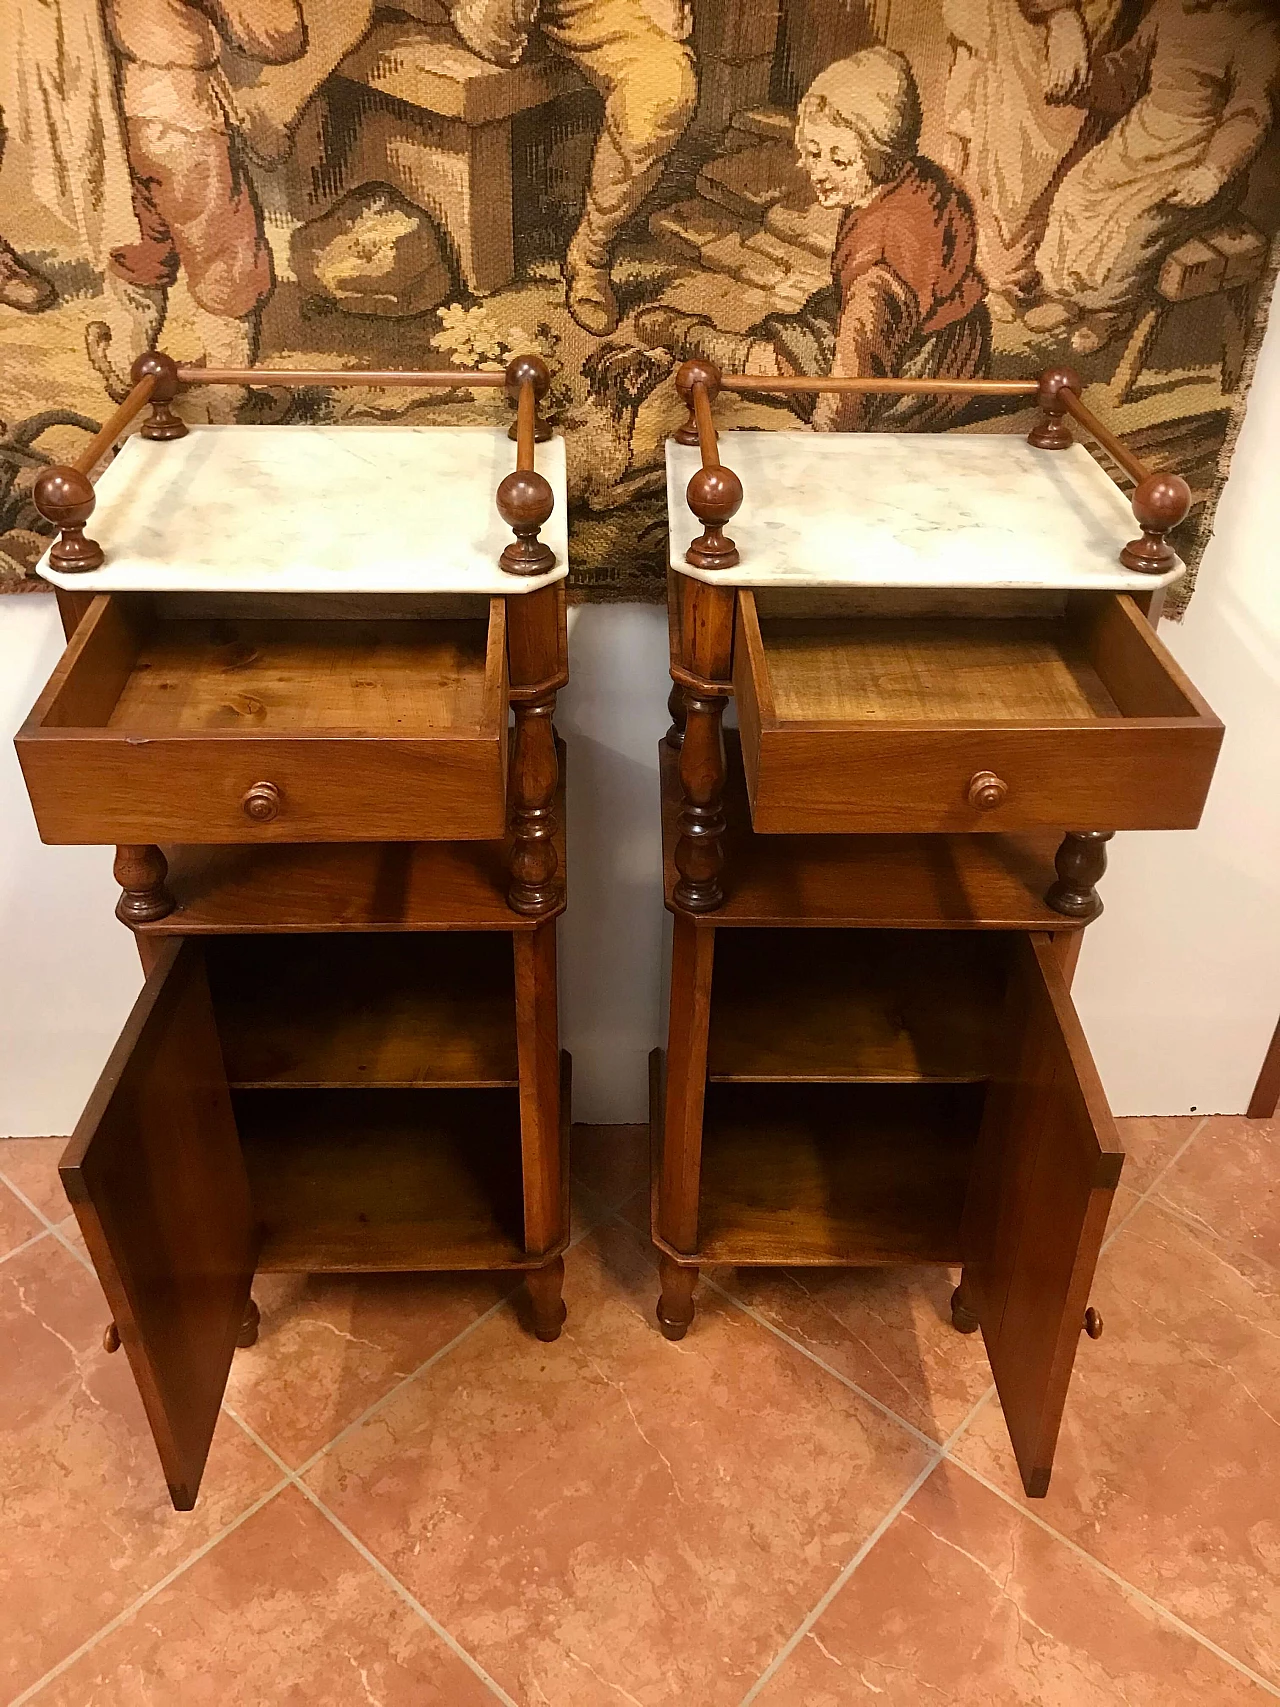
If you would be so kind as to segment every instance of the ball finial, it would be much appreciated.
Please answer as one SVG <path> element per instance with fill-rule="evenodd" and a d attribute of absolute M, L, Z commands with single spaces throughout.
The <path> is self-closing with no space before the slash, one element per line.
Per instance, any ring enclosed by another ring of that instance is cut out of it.
<path fill-rule="evenodd" d="M 507 395 L 513 400 L 517 400 L 523 383 L 532 383 L 535 396 L 540 401 L 550 388 L 551 376 L 546 362 L 534 352 L 515 356 L 509 363 L 505 371 L 506 389 Z"/>
<path fill-rule="evenodd" d="M 55 465 L 42 471 L 34 483 L 32 493 L 33 501 L 40 514 L 61 531 L 50 551 L 50 562 L 54 568 L 67 573 L 80 573 L 98 568 L 104 560 L 102 549 L 96 542 L 85 537 L 83 530 L 96 505 L 93 488 L 87 476 L 70 465 Z"/>

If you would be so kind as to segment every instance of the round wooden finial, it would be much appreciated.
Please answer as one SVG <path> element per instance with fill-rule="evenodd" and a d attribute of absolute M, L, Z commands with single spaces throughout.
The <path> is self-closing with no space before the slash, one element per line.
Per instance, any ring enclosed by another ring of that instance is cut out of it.
<path fill-rule="evenodd" d="M 548 545 L 537 538 L 540 527 L 549 519 L 554 507 L 554 494 L 547 479 L 535 470 L 516 470 L 504 477 L 497 490 L 496 502 L 499 513 L 517 536 L 500 555 L 500 565 L 510 573 L 529 575 L 547 573 L 555 564 L 555 555 Z"/>
<path fill-rule="evenodd" d="M 551 374 L 544 360 L 536 354 L 528 353 L 514 357 L 505 369 L 506 391 L 509 398 L 517 399 L 522 385 L 531 382 L 537 399 L 541 400 L 550 388 Z"/>
<path fill-rule="evenodd" d="M 140 430 L 142 437 L 154 441 L 170 441 L 186 436 L 187 426 L 170 406 L 179 389 L 178 370 L 174 359 L 160 351 L 146 351 L 135 360 L 130 371 L 131 382 L 135 384 L 152 375 L 156 382 L 152 392 L 150 413 Z"/>
<path fill-rule="evenodd" d="M 1153 473 L 1139 483 L 1132 496 L 1133 512 L 1143 532 L 1141 538 L 1126 544 L 1119 557 L 1126 567 L 1143 573 L 1164 574 L 1175 565 L 1178 557 L 1163 535 L 1183 522 L 1189 512 L 1192 500 L 1191 488 L 1181 476 L 1171 473 Z"/>
<path fill-rule="evenodd" d="M 701 358 L 690 358 L 682 363 L 675 375 L 675 383 L 678 395 L 687 406 L 692 407 L 692 389 L 695 384 L 700 384 L 705 388 L 709 401 L 713 401 L 722 388 L 722 377 L 720 368 L 711 361 Z"/>
<path fill-rule="evenodd" d="M 1066 419 L 1061 393 L 1069 390 L 1079 397 L 1083 388 L 1083 382 L 1077 372 L 1069 367 L 1062 366 L 1048 369 L 1040 375 L 1038 400 L 1042 413 L 1041 419 L 1028 435 L 1028 442 L 1037 448 L 1048 450 L 1062 450 L 1070 447 L 1074 441 L 1070 426 Z"/>
<path fill-rule="evenodd" d="M 735 543 L 723 533 L 723 527 L 739 509 L 743 496 L 741 481 L 730 468 L 718 467 L 697 469 L 687 485 L 687 500 L 691 509 L 703 524 L 704 532 L 691 543 L 685 555 L 691 566 L 707 569 L 722 569 L 738 564 L 739 556 Z"/>
<path fill-rule="evenodd" d="M 87 476 L 69 465 L 54 465 L 42 471 L 34 483 L 32 495 L 36 508 L 43 517 L 61 530 L 50 552 L 50 562 L 54 568 L 67 573 L 80 573 L 98 568 L 105 561 L 102 549 L 96 542 L 84 536 L 83 530 L 96 505 L 93 487 Z"/>
<path fill-rule="evenodd" d="M 133 362 L 130 372 L 131 384 L 136 385 L 146 378 L 154 376 L 156 382 L 151 395 L 153 402 L 171 402 L 179 389 L 177 364 L 171 357 L 161 351 L 151 350 L 143 353 Z"/>

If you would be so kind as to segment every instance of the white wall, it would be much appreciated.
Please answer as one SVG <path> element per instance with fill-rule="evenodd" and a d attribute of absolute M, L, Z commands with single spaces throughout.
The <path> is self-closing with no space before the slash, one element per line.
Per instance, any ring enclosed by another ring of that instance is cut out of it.
<path fill-rule="evenodd" d="M 1076 979 L 1075 996 L 1109 1096 L 1118 1114 L 1244 1111 L 1280 1012 L 1280 490 L 1275 449 L 1280 443 L 1280 317 L 1273 313 L 1250 394 L 1248 410 L 1196 592 L 1183 624 L 1162 624 L 1160 634 L 1228 730 L 1212 790 L 1199 831 L 1117 837 L 1102 890 L 1107 911 L 1086 935 Z"/>
<path fill-rule="evenodd" d="M 1116 1113 L 1239 1112 L 1245 1107 L 1280 1008 L 1280 548 L 1280 487 L 1272 448 L 1280 441 L 1280 320 L 1277 314 L 1262 352 L 1246 421 L 1196 597 L 1184 625 L 1163 625 L 1161 634 L 1229 728 L 1217 777 L 1199 832 L 1117 837 L 1103 890 L 1108 910 L 1087 935 L 1075 986 L 1078 1005 Z M 647 1053 L 660 1038 L 660 985 L 663 935 L 656 743 L 667 723 L 665 613 L 649 606 L 589 606 L 571 611 L 571 679 L 556 720 L 569 745 L 570 906 L 560 927 L 562 1030 L 575 1062 L 574 1115 L 584 1122 L 643 1120 Z M 0 758 L 0 1135 L 68 1132 L 140 983 L 131 938 L 115 921 L 109 849 L 44 848 L 38 843 L 12 747 L 3 740 Z M 0 598 L 0 728 L 15 730 L 59 655 L 61 640 L 52 599 Z"/>
<path fill-rule="evenodd" d="M 60 655 L 63 639 L 53 598 L 26 594 L 0 598 L 0 1136 L 69 1134 L 142 980 L 131 934 L 112 917 L 119 891 L 111 876 L 112 849 L 44 846 L 39 842 L 10 736 L 25 717 Z"/>

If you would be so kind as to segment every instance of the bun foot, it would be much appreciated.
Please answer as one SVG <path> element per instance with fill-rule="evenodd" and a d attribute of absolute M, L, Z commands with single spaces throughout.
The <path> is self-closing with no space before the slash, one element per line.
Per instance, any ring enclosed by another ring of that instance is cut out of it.
<path fill-rule="evenodd" d="M 963 1299 L 963 1281 L 956 1287 L 951 1296 L 951 1317 L 953 1328 L 960 1333 L 968 1335 L 978 1331 L 981 1325 L 978 1317 Z"/>
<path fill-rule="evenodd" d="M 693 1293 L 697 1283 L 699 1271 L 697 1267 L 679 1265 L 663 1254 L 659 1266 L 661 1293 L 656 1312 L 659 1325 L 664 1337 L 670 1341 L 678 1341 L 684 1337 L 694 1317 Z"/>
<path fill-rule="evenodd" d="M 255 1301 L 250 1297 L 236 1337 L 236 1347 L 243 1349 L 253 1346 L 259 1338 L 260 1313 Z"/>
<path fill-rule="evenodd" d="M 540 1269 L 526 1271 L 525 1279 L 532 1306 L 533 1330 L 536 1338 L 543 1343 L 551 1343 L 559 1338 L 567 1315 L 567 1309 L 562 1298 L 564 1263 L 562 1258 L 557 1257 Z"/>

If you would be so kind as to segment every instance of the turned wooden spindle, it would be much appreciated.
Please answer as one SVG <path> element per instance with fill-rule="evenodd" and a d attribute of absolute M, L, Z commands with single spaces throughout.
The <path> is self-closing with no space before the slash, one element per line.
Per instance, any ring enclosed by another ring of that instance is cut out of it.
<path fill-rule="evenodd" d="M 51 567 L 65 573 L 81 573 L 97 569 L 105 561 L 101 545 L 84 534 L 84 528 L 95 508 L 94 488 L 87 475 L 72 465 L 55 465 L 42 471 L 35 480 L 32 492 L 33 501 L 40 514 L 61 531 L 50 550 Z"/>
<path fill-rule="evenodd" d="M 150 922 L 165 917 L 174 910 L 175 902 L 166 885 L 168 869 L 167 862 L 159 847 L 152 845 L 122 845 L 117 847 L 112 871 L 123 892 L 116 906 L 116 916 L 128 925 Z"/>
<path fill-rule="evenodd" d="M 659 1272 L 661 1291 L 656 1314 L 662 1333 L 668 1340 L 676 1341 L 683 1339 L 694 1317 L 693 1297 L 699 1274 L 698 1267 L 678 1264 L 664 1253 L 659 1258 Z"/>
<path fill-rule="evenodd" d="M 1075 441 L 1067 416 L 1067 407 L 1062 396 L 1063 391 L 1070 391 L 1079 396 L 1084 386 L 1079 375 L 1069 366 L 1047 369 L 1041 376 L 1038 397 L 1042 417 L 1028 436 L 1028 442 L 1037 448 L 1056 451 L 1068 449 Z"/>
<path fill-rule="evenodd" d="M 537 536 L 552 513 L 555 501 L 550 483 L 534 468 L 534 446 L 537 441 L 536 397 L 549 386 L 550 376 L 544 362 L 534 355 L 514 359 L 507 369 L 508 390 L 517 398 L 517 417 L 513 428 L 517 446 L 517 469 L 504 478 L 498 488 L 496 500 L 498 511 L 517 536 L 501 553 L 500 566 L 509 573 L 523 575 L 545 574 L 555 566 L 555 555 L 549 546 Z"/>
<path fill-rule="evenodd" d="M 511 777 L 510 846 L 508 905 L 523 916 L 543 916 L 560 904 L 561 896 L 555 843 L 555 796 L 560 776 L 552 722 L 556 695 L 551 692 L 532 700 L 514 704 L 515 727 Z"/>
<path fill-rule="evenodd" d="M 711 405 L 722 384 L 720 370 L 711 363 L 692 359 L 683 363 L 676 376 L 677 391 L 690 409 L 688 421 L 673 435 L 679 443 L 698 443 L 703 465 L 692 475 L 687 488 L 687 503 L 704 528 L 702 533 L 690 545 L 685 554 L 686 561 L 697 568 L 717 570 L 731 567 L 740 561 L 735 544 L 722 530 L 741 505 L 743 490 L 738 476 L 720 463 Z"/>
<path fill-rule="evenodd" d="M 685 911 L 695 913 L 715 911 L 723 902 L 722 870 L 725 862 L 722 841 L 726 826 L 723 803 L 726 766 L 721 719 L 728 696 L 685 689 L 686 718 L 679 770 L 683 799 L 677 822 L 679 833 L 673 857 L 679 876 L 673 899 Z"/>
<path fill-rule="evenodd" d="M 132 384 L 136 385 L 150 376 L 155 382 L 150 397 L 150 413 L 139 430 L 143 438 L 155 441 L 173 441 L 187 435 L 188 427 L 170 408 L 179 388 L 178 368 L 173 359 L 161 351 L 146 351 L 134 361 L 130 374 Z"/>
<path fill-rule="evenodd" d="M 680 683 L 673 681 L 666 705 L 672 722 L 665 736 L 667 746 L 679 752 L 683 744 L 687 719 L 684 690 Z"/>
<path fill-rule="evenodd" d="M 1141 537 L 1125 546 L 1120 555 L 1121 563 L 1135 571 L 1157 575 L 1167 573 L 1177 563 L 1177 555 L 1164 536 L 1184 520 L 1189 512 L 1192 500 L 1191 488 L 1181 476 L 1171 473 L 1151 473 L 1139 482 L 1132 496 L 1132 507 L 1142 532 Z"/>
<path fill-rule="evenodd" d="M 1112 831 L 1067 832 L 1055 857 L 1056 880 L 1045 896 L 1046 904 L 1066 917 L 1090 920 L 1102 912 L 1102 903 L 1096 892 L 1096 885 L 1105 873 L 1107 862 L 1107 844 L 1114 835 Z"/>
<path fill-rule="evenodd" d="M 551 381 L 550 371 L 541 357 L 531 353 L 513 358 L 505 370 L 504 381 L 507 396 L 517 405 L 517 415 L 508 430 L 508 438 L 519 442 L 519 405 L 524 389 L 531 386 L 534 403 L 533 412 L 533 440 L 538 443 L 548 441 L 551 436 L 551 428 L 538 414 L 536 406 L 549 392 Z"/>
<path fill-rule="evenodd" d="M 568 1313 L 562 1295 L 565 1266 L 562 1257 L 557 1257 L 541 1268 L 526 1271 L 525 1282 L 531 1300 L 534 1332 L 537 1339 L 546 1343 L 555 1342 L 559 1337 Z"/>

